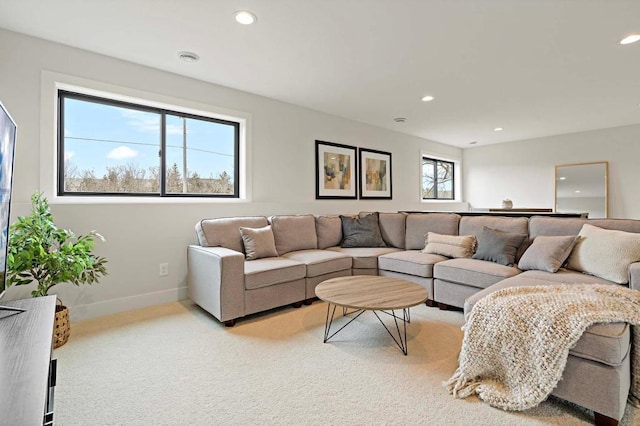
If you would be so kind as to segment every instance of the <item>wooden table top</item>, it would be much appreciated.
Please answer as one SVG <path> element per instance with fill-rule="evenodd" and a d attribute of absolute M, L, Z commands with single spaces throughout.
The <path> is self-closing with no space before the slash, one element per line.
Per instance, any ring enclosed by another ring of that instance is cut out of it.
<path fill-rule="evenodd" d="M 418 284 L 397 278 L 379 276 L 357 275 L 330 279 L 319 284 L 315 290 L 317 297 L 332 304 L 355 309 L 376 310 L 386 310 L 403 309 L 417 305 L 427 300 L 428 296 L 428 291 Z"/>

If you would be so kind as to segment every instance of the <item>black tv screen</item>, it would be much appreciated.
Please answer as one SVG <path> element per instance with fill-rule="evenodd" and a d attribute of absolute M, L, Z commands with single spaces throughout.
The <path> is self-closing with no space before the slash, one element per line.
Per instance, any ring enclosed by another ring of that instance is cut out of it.
<path fill-rule="evenodd" d="M 7 255 L 8 247 L 8 240 L 10 220 L 10 211 L 13 174 L 14 155 L 17 127 L 15 123 L 2 103 L 0 101 L 0 229 L 1 233 L 0 242 L 0 299 L 7 289 L 6 278 Z"/>

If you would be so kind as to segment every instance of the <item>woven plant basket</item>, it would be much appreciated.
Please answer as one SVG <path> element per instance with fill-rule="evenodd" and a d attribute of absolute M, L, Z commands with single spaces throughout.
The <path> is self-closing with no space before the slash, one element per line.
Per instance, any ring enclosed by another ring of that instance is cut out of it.
<path fill-rule="evenodd" d="M 70 333 L 69 309 L 65 306 L 58 300 L 58 304 L 56 305 L 55 320 L 54 328 L 53 333 L 54 348 L 57 348 L 65 344 L 68 340 Z"/>

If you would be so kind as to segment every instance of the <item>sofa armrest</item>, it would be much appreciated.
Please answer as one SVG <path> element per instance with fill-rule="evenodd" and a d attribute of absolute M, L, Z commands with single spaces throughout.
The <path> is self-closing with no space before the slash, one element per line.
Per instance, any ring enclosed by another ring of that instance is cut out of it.
<path fill-rule="evenodd" d="M 189 298 L 223 322 L 244 316 L 245 312 L 244 294 L 245 290 L 244 277 L 244 253 L 221 247 L 204 247 L 196 245 L 189 245 L 187 254 L 188 266 L 188 290 Z"/>
<path fill-rule="evenodd" d="M 629 270 L 629 288 L 637 290 L 640 290 L 640 262 L 635 262 L 630 265 Z"/>

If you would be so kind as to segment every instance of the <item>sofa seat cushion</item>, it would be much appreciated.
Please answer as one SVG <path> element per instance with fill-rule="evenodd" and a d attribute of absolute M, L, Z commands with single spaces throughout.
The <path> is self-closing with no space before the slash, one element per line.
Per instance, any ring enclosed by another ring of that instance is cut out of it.
<path fill-rule="evenodd" d="M 270 258 L 265 258 L 244 262 L 245 286 L 246 290 L 260 288 L 305 278 L 306 270 L 306 266 L 302 263 L 293 260 L 280 257 L 274 257 Z"/>
<path fill-rule="evenodd" d="M 447 257 L 435 254 L 431 254 L 423 253 L 419 250 L 410 250 L 391 253 L 379 256 L 378 261 L 378 268 L 383 270 L 397 272 L 427 278 L 433 278 L 433 265 L 448 259 Z"/>
<path fill-rule="evenodd" d="M 328 250 L 349 255 L 352 259 L 352 269 L 378 269 L 378 257 L 390 253 L 402 251 L 400 249 L 388 247 L 355 248 L 329 247 Z"/>
<path fill-rule="evenodd" d="M 287 253 L 281 257 L 302 263 L 306 265 L 306 277 L 315 277 L 333 272 L 351 269 L 352 263 L 352 258 L 346 254 L 325 250 L 303 250 Z"/>
<path fill-rule="evenodd" d="M 604 279 L 583 273 L 567 269 L 561 268 L 556 273 L 552 273 L 544 271 L 534 270 L 523 272 L 520 276 L 528 278 L 551 282 L 557 284 L 579 284 L 584 283 L 607 284 L 612 284 L 611 282 Z"/>
<path fill-rule="evenodd" d="M 433 276 L 438 279 L 479 288 L 485 288 L 494 284 L 502 280 L 519 274 L 521 271 L 515 267 L 507 266 L 492 262 L 474 259 L 461 258 L 443 261 L 435 264 Z"/>
<path fill-rule="evenodd" d="M 598 362 L 612 366 L 617 366 L 621 365 L 629 350 L 631 334 L 629 324 L 617 322 L 608 324 L 595 324 L 587 329 L 577 343 L 575 347 L 570 350 L 570 355 Z M 559 275 L 540 271 L 528 271 L 518 275 L 504 280 L 469 297 L 465 302 L 464 310 L 466 319 L 477 301 L 489 294 L 502 289 L 510 287 L 549 285 L 557 284 L 562 281 L 547 281 L 543 279 L 544 275 L 551 277 Z M 566 280 L 572 279 L 576 276 L 589 277 L 582 274 L 571 272 L 562 274 Z M 598 284 L 602 282 L 592 281 L 573 281 L 570 283 L 589 283 Z M 542 274 L 533 274 L 529 272 L 539 272 Z"/>

